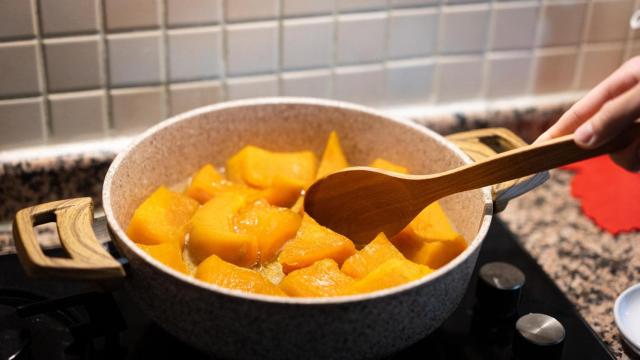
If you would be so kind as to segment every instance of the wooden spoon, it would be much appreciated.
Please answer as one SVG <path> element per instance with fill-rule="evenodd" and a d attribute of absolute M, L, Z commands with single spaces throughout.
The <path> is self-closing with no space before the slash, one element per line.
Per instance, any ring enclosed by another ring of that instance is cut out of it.
<path fill-rule="evenodd" d="M 361 244 L 370 242 L 378 233 L 383 232 L 388 236 L 393 236 L 400 231 L 429 204 L 445 196 L 527 176 L 542 171 L 622 149 L 632 141 L 634 135 L 640 134 L 640 122 L 635 122 L 629 130 L 600 147 L 587 150 L 577 146 L 572 135 L 563 136 L 546 142 L 526 146 L 499 154 L 482 161 L 432 175 L 407 175 L 366 167 L 353 167 L 330 175 L 314 183 L 306 192 L 304 206 L 305 211 L 319 223 Z"/>

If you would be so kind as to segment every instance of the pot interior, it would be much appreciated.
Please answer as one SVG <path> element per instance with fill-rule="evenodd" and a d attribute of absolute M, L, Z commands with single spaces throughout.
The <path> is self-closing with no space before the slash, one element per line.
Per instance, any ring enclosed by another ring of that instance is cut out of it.
<path fill-rule="evenodd" d="M 114 229 L 121 239 L 136 207 L 160 185 L 172 185 L 184 180 L 207 162 L 217 167 L 225 165 L 226 159 L 246 145 L 250 144 L 277 151 L 313 150 L 320 158 L 330 131 L 337 131 L 349 162 L 353 165 L 367 165 L 378 156 L 405 166 L 414 174 L 425 174 L 443 171 L 463 164 L 465 160 L 459 151 L 437 134 L 408 122 L 396 121 L 359 107 L 336 102 L 279 98 L 280 99 L 251 100 L 210 106 L 177 116 L 147 131 L 114 161 L 105 179 L 104 204 L 107 214 L 112 214 L 119 228 Z M 443 198 L 441 204 L 459 232 L 470 242 L 475 239 L 484 217 L 490 211 L 482 190 L 473 190 Z M 124 243 L 131 247 L 131 242 L 125 238 Z"/>

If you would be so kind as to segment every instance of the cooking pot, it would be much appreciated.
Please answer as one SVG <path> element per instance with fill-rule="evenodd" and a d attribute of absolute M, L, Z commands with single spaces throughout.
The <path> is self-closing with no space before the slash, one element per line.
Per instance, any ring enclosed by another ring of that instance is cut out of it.
<path fill-rule="evenodd" d="M 123 286 L 146 314 L 173 335 L 210 354 L 227 358 L 299 358 L 336 359 L 381 357 L 414 343 L 436 329 L 456 308 L 465 292 L 481 246 L 496 208 L 503 208 L 508 200 L 546 180 L 546 174 L 539 174 L 512 182 L 452 195 L 439 201 L 456 228 L 468 242 L 468 248 L 448 264 L 423 278 L 397 287 L 366 294 L 327 298 L 287 298 L 241 292 L 202 282 L 171 269 L 148 255 L 126 235 L 125 230 L 134 211 L 143 200 L 159 186 L 180 183 L 207 162 L 219 165 L 245 145 L 250 144 L 278 151 L 309 149 L 320 155 L 330 131 L 336 130 L 351 164 L 368 164 L 376 156 L 400 163 L 418 174 L 440 172 L 525 143 L 505 129 L 486 129 L 445 138 L 425 127 L 360 106 L 336 101 L 298 98 L 265 98 L 224 103 L 203 107 L 171 118 L 147 130 L 113 161 L 104 180 L 102 196 L 108 234 L 125 261 L 112 258 L 99 242 L 92 227 L 93 213 L 91 198 L 64 200 L 36 206 L 18 211 L 13 228 L 18 254 L 27 274 L 35 277 L 92 280 L 106 287 Z M 48 258 L 37 244 L 33 226 L 56 220 L 61 242 L 70 258 Z"/>

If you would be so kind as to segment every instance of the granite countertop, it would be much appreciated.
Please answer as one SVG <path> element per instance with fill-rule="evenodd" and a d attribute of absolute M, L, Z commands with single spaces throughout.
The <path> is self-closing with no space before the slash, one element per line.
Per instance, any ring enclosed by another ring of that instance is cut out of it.
<path fill-rule="evenodd" d="M 618 359 L 629 359 L 631 352 L 625 352 L 613 320 L 612 308 L 617 295 L 632 284 L 640 282 L 640 234 L 632 233 L 615 236 L 603 232 L 582 214 L 579 203 L 570 196 L 569 184 L 573 175 L 567 171 L 555 170 L 546 184 L 515 200 L 499 216 L 575 305 L 584 318 L 603 339 Z M 0 197 L 4 200 L 0 205 L 0 254 L 14 251 L 8 223 L 18 209 L 38 203 L 70 197 L 91 196 L 99 207 L 102 178 L 118 150 L 93 149 L 75 154 L 23 160 L 0 156 Z M 530 102 L 524 106 L 507 106 L 444 114 L 409 114 L 416 122 L 426 125 L 443 134 L 469 129 L 491 126 L 500 126 L 509 128 L 528 141 L 532 140 L 567 108 L 571 101 Z M 45 227 L 41 231 L 50 246 L 56 246 L 55 229 Z"/>

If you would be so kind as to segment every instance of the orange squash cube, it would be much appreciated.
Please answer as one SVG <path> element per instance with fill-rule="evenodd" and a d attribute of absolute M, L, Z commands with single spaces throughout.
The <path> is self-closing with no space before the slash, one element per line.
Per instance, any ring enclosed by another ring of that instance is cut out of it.
<path fill-rule="evenodd" d="M 448 241 L 426 242 L 411 252 L 407 252 L 407 258 L 415 263 L 422 264 L 434 269 L 437 269 L 445 265 L 465 250 L 468 246 L 465 240 L 462 236 L 458 236 L 454 241 Z"/>
<path fill-rule="evenodd" d="M 138 244 L 138 246 L 154 258 L 164 264 L 176 270 L 185 274 L 189 274 L 187 267 L 182 256 L 182 250 L 183 246 L 182 243 L 172 241 L 154 245 L 150 245 Z"/>
<path fill-rule="evenodd" d="M 135 242 L 148 245 L 155 245 L 167 242 L 177 242 L 182 243 L 188 230 L 189 220 L 198 207 L 198 202 L 185 195 L 170 190 L 163 186 L 161 186 L 144 201 L 135 211 L 127 229 L 127 235 Z"/>
<path fill-rule="evenodd" d="M 405 174 L 409 173 L 407 168 L 393 163 L 384 159 L 380 158 L 376 158 L 369 166 L 372 167 L 377 168 L 389 171 L 394 172 Z"/>
<path fill-rule="evenodd" d="M 349 166 L 341 146 L 337 133 L 333 130 L 329 136 L 316 176 L 317 180 L 330 174 L 343 169 Z"/>
<path fill-rule="evenodd" d="M 282 266 L 284 274 L 288 274 L 291 271 L 309 266 L 318 261 L 327 258 L 331 258 L 339 264 L 342 264 L 344 260 L 355 253 L 355 246 L 349 239 L 327 228 L 320 225 L 307 215 L 304 214 L 301 225 L 294 239 L 286 243 L 283 247 L 278 259 Z"/>
<path fill-rule="evenodd" d="M 258 196 L 267 200 L 272 205 L 283 207 L 291 207 L 301 195 L 301 189 L 298 183 L 287 178 L 284 178 L 280 176 L 275 176 L 272 187 L 260 191 Z"/>
<path fill-rule="evenodd" d="M 193 175 L 189 186 L 186 191 L 186 194 L 196 200 L 200 203 L 203 204 L 215 195 L 213 184 L 219 182 L 225 178 L 210 164 L 206 164 Z"/>
<path fill-rule="evenodd" d="M 391 240 L 395 246 L 410 260 L 430 267 L 436 269 L 444 265 L 466 249 L 467 245 L 463 237 L 454 230 L 442 208 L 436 201 L 426 208 L 404 229 Z"/>
<path fill-rule="evenodd" d="M 337 263 L 332 259 L 324 259 L 316 262 L 311 266 L 293 271 L 286 276 L 280 284 L 280 287 L 287 295 L 297 297 L 322 297 L 342 295 L 347 294 L 350 287 L 354 284 L 355 280 L 342 272 L 339 268 Z"/>
<path fill-rule="evenodd" d="M 391 259 L 399 259 L 404 260 L 405 258 L 402 254 L 387 238 L 384 233 L 380 233 L 369 244 L 347 259 L 345 261 L 341 268 L 343 272 L 355 278 L 362 278 L 377 268 L 377 267 Z"/>
<path fill-rule="evenodd" d="M 304 214 L 304 196 L 300 196 L 296 201 L 292 207 L 291 205 L 291 210 L 299 214 Z"/>
<path fill-rule="evenodd" d="M 236 227 L 240 232 L 252 234 L 257 238 L 258 244 L 260 263 L 264 264 L 272 261 L 284 243 L 294 237 L 301 223 L 301 216 L 287 208 L 276 207 L 269 204 L 263 200 L 259 200 L 239 213 L 235 221 Z"/>
<path fill-rule="evenodd" d="M 353 284 L 350 289 L 352 293 L 365 293 L 375 291 L 400 285 L 420 278 L 434 271 L 426 266 L 417 264 L 405 259 L 391 259 L 379 266 L 364 277 Z"/>
<path fill-rule="evenodd" d="M 274 186 L 277 178 L 280 177 L 279 181 L 295 185 L 299 189 L 305 189 L 314 181 L 316 172 L 317 161 L 315 156 L 311 151 L 291 152 L 272 152 L 253 146 L 246 146 L 227 161 L 227 173 L 229 178 L 233 181 L 242 182 L 254 187 L 262 189 L 270 188 Z"/>
<path fill-rule="evenodd" d="M 195 277 L 200 280 L 226 288 L 248 292 L 270 295 L 283 296 L 287 295 L 276 286 L 257 272 L 253 270 L 237 266 L 227 262 L 215 255 L 211 255 L 201 263 L 199 265 L 196 270 Z"/>
<path fill-rule="evenodd" d="M 188 245 L 189 253 L 196 262 L 200 261 L 214 254 L 226 261 L 242 266 L 250 266 L 256 263 L 258 250 L 257 237 L 253 234 L 235 232 L 233 220 L 236 214 L 246 203 L 246 197 L 235 193 L 223 193 L 211 199 L 195 213 L 191 221 L 191 228 Z"/>

